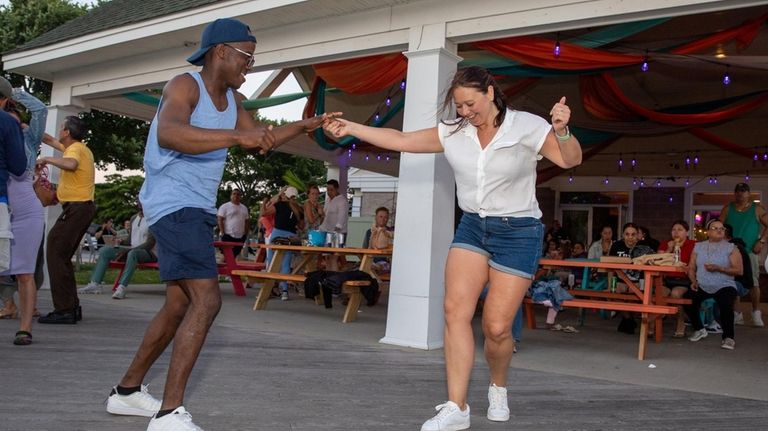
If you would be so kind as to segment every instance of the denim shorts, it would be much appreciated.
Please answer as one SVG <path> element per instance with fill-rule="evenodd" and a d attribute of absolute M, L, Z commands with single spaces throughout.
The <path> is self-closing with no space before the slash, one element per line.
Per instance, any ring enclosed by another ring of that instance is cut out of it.
<path fill-rule="evenodd" d="M 532 279 L 538 268 L 538 264 L 542 251 L 544 227 L 539 219 L 531 217 L 488 217 L 482 218 L 478 215 L 473 213 L 464 213 L 455 234 L 451 247 L 461 248 L 473 251 L 488 257 L 490 266 L 499 271 L 526 278 Z"/>
<path fill-rule="evenodd" d="M 213 241 L 213 230 L 217 223 L 216 216 L 199 208 L 184 208 L 163 217 L 149 228 L 157 241 L 157 255 L 161 280 L 165 282 L 186 279 L 210 279 L 218 277 L 217 266 Z"/>

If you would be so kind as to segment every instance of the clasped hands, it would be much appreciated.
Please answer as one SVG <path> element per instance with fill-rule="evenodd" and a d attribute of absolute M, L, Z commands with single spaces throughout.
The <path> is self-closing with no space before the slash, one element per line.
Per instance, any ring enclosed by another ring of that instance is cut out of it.
<path fill-rule="evenodd" d="M 258 151 L 259 154 L 265 155 L 276 146 L 277 139 L 272 125 L 264 127 L 258 127 L 242 131 L 239 136 L 239 146 L 245 150 Z M 292 123 L 293 126 L 300 127 L 302 132 L 309 133 L 322 126 L 326 123 L 342 115 L 342 112 L 331 112 L 305 119 Z"/>

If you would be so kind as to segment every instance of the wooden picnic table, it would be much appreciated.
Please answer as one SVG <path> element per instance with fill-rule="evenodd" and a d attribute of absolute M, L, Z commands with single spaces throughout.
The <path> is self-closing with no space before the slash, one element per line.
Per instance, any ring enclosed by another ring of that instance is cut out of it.
<path fill-rule="evenodd" d="M 265 271 L 254 271 L 238 269 L 233 271 L 233 275 L 245 276 L 263 280 L 263 284 L 256 299 L 253 310 L 261 310 L 266 308 L 272 289 L 279 281 L 303 282 L 305 278 L 304 274 L 315 270 L 319 255 L 351 256 L 359 256 L 360 261 L 359 270 L 366 272 L 375 278 L 379 278 L 371 269 L 374 258 L 379 257 L 389 257 L 392 253 L 392 249 L 380 250 L 360 248 L 344 248 L 292 245 L 258 244 L 258 247 L 274 250 L 272 260 Z M 343 286 L 344 292 L 350 294 L 350 299 L 343 319 L 345 323 L 354 321 L 361 301 L 360 287 L 370 285 L 368 281 L 348 281 Z M 292 269 L 291 274 L 280 274 L 281 264 L 287 252 L 292 252 L 300 255 L 299 263 Z"/>
<path fill-rule="evenodd" d="M 638 359 L 642 361 L 645 357 L 648 333 L 649 318 L 653 318 L 655 325 L 655 339 L 657 343 L 661 342 L 662 317 L 667 314 L 676 314 L 678 310 L 674 304 L 683 304 L 686 300 L 677 300 L 663 297 L 662 288 L 662 276 L 666 274 L 680 274 L 685 271 L 677 266 L 665 266 L 639 265 L 630 263 L 604 262 L 580 259 L 561 260 L 557 259 L 540 259 L 539 263 L 542 268 L 595 268 L 615 271 L 616 275 L 629 287 L 627 293 L 601 292 L 584 291 L 584 296 L 598 299 L 579 299 L 579 289 L 569 291 L 578 299 L 564 301 L 563 307 L 590 308 L 622 311 L 637 312 L 641 314 L 640 336 L 638 350 Z M 643 284 L 642 288 L 625 274 L 624 270 L 636 270 L 643 271 Z M 535 317 L 532 311 L 532 302 L 526 301 L 526 312 L 529 328 L 535 328 Z"/>

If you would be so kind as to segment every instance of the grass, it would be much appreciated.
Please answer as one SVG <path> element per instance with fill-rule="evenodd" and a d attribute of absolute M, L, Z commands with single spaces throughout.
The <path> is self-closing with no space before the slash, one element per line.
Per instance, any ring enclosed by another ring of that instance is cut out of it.
<path fill-rule="evenodd" d="M 161 284 L 158 271 L 153 269 L 137 269 L 134 273 L 130 283 L 133 284 Z M 75 272 L 76 281 L 78 285 L 86 285 L 90 280 L 91 273 L 96 264 L 82 263 L 78 271 Z M 106 272 L 103 282 L 105 284 L 113 284 L 120 270 L 111 268 Z"/>

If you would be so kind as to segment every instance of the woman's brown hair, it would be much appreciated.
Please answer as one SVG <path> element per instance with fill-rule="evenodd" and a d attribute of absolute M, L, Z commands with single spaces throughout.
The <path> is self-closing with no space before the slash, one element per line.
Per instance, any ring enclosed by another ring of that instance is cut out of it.
<path fill-rule="evenodd" d="M 453 100 L 453 92 L 457 87 L 472 88 L 484 94 L 487 94 L 489 86 L 493 87 L 494 93 L 493 103 L 497 108 L 499 112 L 494 120 L 494 126 L 498 127 L 503 123 L 508 105 L 504 94 L 501 88 L 487 69 L 477 66 L 472 66 L 458 70 L 454 76 L 448 89 L 441 107 L 442 112 L 448 112 Z M 444 124 L 453 125 L 458 125 L 453 133 L 463 128 L 469 121 L 465 118 L 458 118 L 452 122 L 443 121 Z"/>

